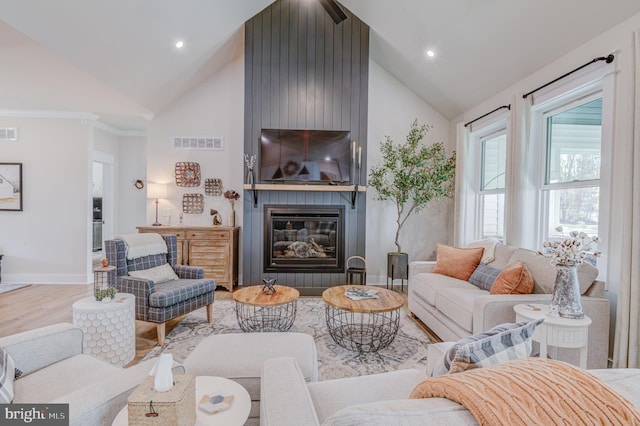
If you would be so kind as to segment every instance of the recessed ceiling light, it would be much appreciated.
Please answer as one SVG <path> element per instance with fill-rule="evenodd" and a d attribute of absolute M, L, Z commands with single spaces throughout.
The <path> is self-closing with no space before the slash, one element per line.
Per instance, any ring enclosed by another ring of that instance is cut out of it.
<path fill-rule="evenodd" d="M 429 49 L 425 52 L 427 57 L 433 58 L 435 56 L 435 52 L 434 51 Z"/>
<path fill-rule="evenodd" d="M 183 41 L 179 41 L 175 43 L 175 47 L 179 49 L 183 47 L 184 46 L 184 42 Z"/>

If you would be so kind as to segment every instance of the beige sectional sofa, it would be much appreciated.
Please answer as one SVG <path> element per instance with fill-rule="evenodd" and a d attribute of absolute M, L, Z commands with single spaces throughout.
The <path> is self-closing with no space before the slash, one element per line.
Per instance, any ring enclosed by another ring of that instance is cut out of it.
<path fill-rule="evenodd" d="M 273 358 L 265 361 L 262 372 L 261 391 L 261 426 L 278 426 L 321 425 L 325 426 L 372 425 L 416 425 L 477 425 L 475 418 L 460 404 L 444 398 L 409 399 L 410 394 L 416 385 L 427 378 L 425 370 L 409 369 L 377 374 L 307 383 L 294 358 Z M 593 375 L 607 383 L 612 389 L 625 397 L 636 407 L 640 406 L 640 369 L 602 369 L 589 371 Z"/>
<path fill-rule="evenodd" d="M 455 341 L 467 336 L 487 330 L 499 324 L 516 321 L 513 306 L 522 303 L 549 303 L 555 280 L 555 269 L 546 258 L 532 251 L 501 244 L 496 244 L 492 261 L 486 264 L 499 270 L 519 259 L 526 265 L 534 280 L 534 294 L 525 294 L 493 295 L 465 281 L 432 272 L 436 261 L 414 261 L 409 264 L 408 297 L 408 306 L 413 315 L 422 322 L 441 339 L 445 341 Z M 604 283 L 596 280 L 597 270 L 589 264 L 582 264 L 578 271 L 582 296 L 582 303 L 585 314 L 593 320 L 589 329 L 588 368 L 607 368 L 610 308 L 609 302 L 604 296 Z M 564 361 L 577 363 L 578 351 L 566 349 L 558 349 L 557 358 Z"/>
<path fill-rule="evenodd" d="M 127 403 L 128 396 L 148 375 L 156 359 L 145 361 L 126 369 L 115 366 L 83 353 L 83 333 L 81 329 L 65 322 L 0 338 L 0 347 L 4 348 L 14 360 L 16 368 L 22 371 L 23 375 L 14 382 L 14 403 L 62 403 L 69 404 L 69 424 L 81 426 L 92 425 L 110 425 L 117 414 Z M 175 372 L 183 372 L 182 366 Z"/>

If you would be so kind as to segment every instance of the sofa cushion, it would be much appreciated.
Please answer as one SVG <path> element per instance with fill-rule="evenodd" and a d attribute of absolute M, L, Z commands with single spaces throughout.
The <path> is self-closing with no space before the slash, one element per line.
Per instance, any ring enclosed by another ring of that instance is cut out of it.
<path fill-rule="evenodd" d="M 441 425 L 469 426 L 478 424 L 471 412 L 458 403 L 442 398 L 428 398 L 424 399 L 405 399 L 382 401 L 353 405 L 338 411 L 323 422 L 321 426 L 345 426 L 349 425 L 386 426 L 391 424 L 406 426 Z"/>
<path fill-rule="evenodd" d="M 133 277 L 151 280 L 156 284 L 164 283 L 165 282 L 179 279 L 172 267 L 167 263 L 156 267 L 147 269 L 134 271 L 129 271 L 128 274 Z"/>
<path fill-rule="evenodd" d="M 526 266 L 521 261 L 517 261 L 512 264 L 505 267 L 496 278 L 490 291 L 491 294 L 528 294 L 532 293 L 534 285 L 533 279 Z"/>
<path fill-rule="evenodd" d="M 539 319 L 526 322 L 501 324 L 485 332 L 464 338 L 451 347 L 433 369 L 432 376 L 460 372 L 465 370 L 499 364 L 517 359 L 529 357 L 532 349 L 531 339 L 537 325 L 545 320 Z"/>
<path fill-rule="evenodd" d="M 474 303 L 477 297 L 488 294 L 488 292 L 480 289 L 466 282 L 467 288 L 456 287 L 442 288 L 436 292 L 435 306 L 438 310 L 462 328 L 470 333 L 473 327 L 473 323 Z"/>
<path fill-rule="evenodd" d="M 469 279 L 469 283 L 481 289 L 485 290 L 490 291 L 493 284 L 496 279 L 502 270 L 488 266 L 482 263 L 480 263 Z"/>
<path fill-rule="evenodd" d="M 535 252 L 527 249 L 517 248 L 513 254 L 508 264 L 520 260 L 526 265 L 534 280 L 534 289 L 533 293 L 540 294 L 552 294 L 557 272 L 556 267 L 550 264 L 550 259 Z M 584 261 L 578 268 L 578 277 L 581 295 L 585 293 L 597 277 L 599 271 L 594 266 Z"/>
<path fill-rule="evenodd" d="M 14 380 L 16 375 L 15 364 L 13 360 L 6 350 L 0 347 L 0 403 L 4 404 L 8 404 L 12 402 L 14 398 Z"/>
<path fill-rule="evenodd" d="M 516 249 L 515 247 L 509 245 L 501 244 L 497 244 L 494 251 L 494 260 L 487 265 L 496 268 L 501 269 L 508 265 L 511 258 Z"/>
<path fill-rule="evenodd" d="M 437 257 L 433 272 L 438 273 L 463 280 L 467 281 L 477 267 L 481 260 L 484 252 L 484 247 L 470 248 L 458 248 L 437 244 Z"/>
<path fill-rule="evenodd" d="M 470 284 L 466 281 L 444 275 L 429 272 L 417 274 L 413 277 L 410 290 L 418 294 L 431 305 L 436 305 L 436 292 L 443 288 L 462 288 L 466 289 L 470 287 Z"/>
<path fill-rule="evenodd" d="M 154 291 L 149 297 L 149 303 L 150 307 L 164 308 L 208 293 L 214 292 L 216 287 L 215 280 L 203 279 L 198 281 L 178 279 L 179 280 L 170 281 L 154 285 Z"/>
<path fill-rule="evenodd" d="M 316 346 L 312 336 L 308 334 L 291 332 L 286 333 L 270 332 L 258 332 L 256 333 L 240 333 L 214 334 L 203 339 L 192 352 L 188 355 L 183 364 L 187 372 L 196 375 L 219 376 L 234 380 L 247 389 L 253 399 L 259 400 L 259 391 L 261 373 L 264 361 L 271 358 L 286 357 L 294 357 L 305 381 L 309 382 L 318 380 L 318 371 Z M 248 350 L 253 349 L 260 348 L 259 350 Z"/>
<path fill-rule="evenodd" d="M 407 398 L 416 385 L 426 379 L 426 374 L 424 370 L 410 369 L 405 369 L 384 373 L 337 379 L 320 381 L 306 384 L 320 423 L 341 409 L 357 404 Z"/>
<path fill-rule="evenodd" d="M 117 373 L 121 369 L 91 356 L 83 354 L 68 358 L 32 373 L 24 376 L 15 381 L 15 403 L 45 403 L 72 392 L 82 387 L 98 383 L 103 379 Z"/>

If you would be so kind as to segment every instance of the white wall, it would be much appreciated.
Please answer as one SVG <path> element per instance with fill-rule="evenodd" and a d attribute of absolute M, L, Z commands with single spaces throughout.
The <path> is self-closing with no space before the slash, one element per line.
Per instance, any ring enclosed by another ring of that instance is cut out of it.
<path fill-rule="evenodd" d="M 116 164 L 116 201 L 115 208 L 116 214 L 115 235 L 119 235 L 137 232 L 136 227 L 146 223 L 147 211 L 146 187 L 140 190 L 134 186 L 135 181 L 139 179 L 146 182 L 147 168 L 147 156 L 146 137 L 132 136 L 119 136 L 119 151 Z"/>
<path fill-rule="evenodd" d="M 19 142 L 0 143 L 0 162 L 23 162 L 23 212 L 0 211 L 0 253 L 4 254 L 2 265 L 2 283 L 86 283 L 92 281 L 92 274 L 87 270 L 90 235 L 91 193 L 91 162 L 88 154 L 90 150 L 92 137 L 91 125 L 85 120 L 77 119 L 0 117 L 0 127 L 17 127 L 19 131 Z"/>
<path fill-rule="evenodd" d="M 449 121 L 418 97 L 406 87 L 374 62 L 370 60 L 369 67 L 368 154 L 367 163 L 369 168 L 378 165 L 381 160 L 379 145 L 388 134 L 395 143 L 404 142 L 413 120 L 417 119 L 420 124 L 428 124 L 434 126 L 425 137 L 423 142 L 428 145 L 437 142 L 443 142 L 450 152 L 455 143 L 450 136 Z M 403 252 L 409 253 L 409 260 L 425 260 L 433 257 L 437 243 L 450 244 L 452 237 L 452 223 L 453 201 L 445 201 L 429 205 L 425 210 L 410 217 L 401 230 L 400 242 Z M 367 192 L 366 252 L 367 266 L 367 281 L 372 284 L 386 282 L 386 253 L 395 251 L 396 212 L 394 203 L 375 201 L 375 189 L 369 188 Z"/>

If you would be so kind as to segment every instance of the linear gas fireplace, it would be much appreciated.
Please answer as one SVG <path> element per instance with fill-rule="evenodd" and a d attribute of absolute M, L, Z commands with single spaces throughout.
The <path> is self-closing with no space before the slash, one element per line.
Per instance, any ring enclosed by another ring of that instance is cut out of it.
<path fill-rule="evenodd" d="M 324 272 L 329 273 L 344 272 L 344 206 L 288 205 L 264 205 L 265 228 L 264 243 L 264 272 Z"/>

